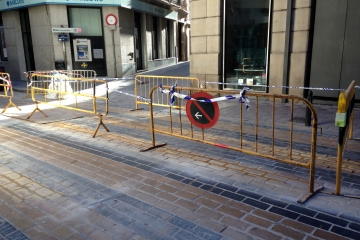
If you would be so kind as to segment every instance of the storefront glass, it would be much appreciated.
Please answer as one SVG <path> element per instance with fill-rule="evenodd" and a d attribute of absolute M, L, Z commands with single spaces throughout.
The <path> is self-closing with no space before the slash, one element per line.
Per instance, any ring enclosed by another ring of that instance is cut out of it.
<path fill-rule="evenodd" d="M 257 91 L 265 91 L 266 87 L 258 86 L 267 84 L 267 62 L 268 40 L 269 6 L 269 0 L 226 0 L 225 25 L 225 52 L 224 83 L 232 83 L 223 87 L 225 88 L 243 88 L 243 86 L 238 86 L 233 84 L 243 84 L 250 85 L 250 88 Z"/>

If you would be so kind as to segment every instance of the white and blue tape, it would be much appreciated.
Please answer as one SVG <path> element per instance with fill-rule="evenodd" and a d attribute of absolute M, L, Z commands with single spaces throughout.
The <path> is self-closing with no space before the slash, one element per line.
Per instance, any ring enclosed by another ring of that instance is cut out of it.
<path fill-rule="evenodd" d="M 246 104 L 246 109 L 249 109 L 250 105 L 248 104 L 250 103 L 249 99 L 245 96 L 246 92 L 246 91 L 250 90 L 250 89 L 246 87 L 241 90 L 240 94 L 223 96 L 224 97 L 220 97 L 209 99 L 202 99 L 204 100 L 199 99 L 195 99 L 190 96 L 183 94 L 178 93 L 175 91 L 176 87 L 176 84 L 171 87 L 170 90 L 162 88 L 162 84 L 159 85 L 159 90 L 163 93 L 170 95 L 170 106 L 173 106 L 174 100 L 175 102 L 175 97 L 186 100 L 191 101 L 203 102 L 207 103 L 224 101 L 226 100 L 239 99 L 239 103 L 243 103 Z"/>

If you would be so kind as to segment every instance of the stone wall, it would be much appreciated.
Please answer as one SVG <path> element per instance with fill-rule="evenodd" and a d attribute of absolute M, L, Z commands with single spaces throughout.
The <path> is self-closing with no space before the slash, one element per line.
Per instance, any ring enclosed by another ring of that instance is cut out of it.
<path fill-rule="evenodd" d="M 307 76 L 306 67 L 308 59 L 311 57 L 311 52 L 309 52 L 309 35 L 311 30 L 310 26 L 311 16 L 311 0 L 296 1 L 294 0 L 293 3 L 290 40 L 290 58 L 289 67 L 290 65 L 289 82 L 289 86 L 304 86 Z M 283 85 L 283 74 L 284 62 L 285 40 L 286 24 L 287 12 L 287 0 L 275 0 L 273 6 L 271 42 L 271 47 L 269 71 L 269 85 Z M 290 89 L 288 94 L 303 96 L 303 90 L 299 89 Z M 279 88 L 270 88 L 269 93 L 281 93 L 283 89 Z"/>
<path fill-rule="evenodd" d="M 10 74 L 11 80 L 26 80 L 26 77 L 22 73 L 26 71 L 25 56 L 24 57 L 23 45 L 20 22 L 19 13 L 16 9 L 12 11 L 7 11 L 2 13 L 4 32 L 5 37 L 8 60 L 0 62 L 0 66 L 4 68 L 6 72 Z"/>
<path fill-rule="evenodd" d="M 190 17 L 191 21 L 190 46 L 190 75 L 197 78 L 202 81 L 215 82 L 221 81 L 221 68 L 222 52 L 221 48 L 222 30 L 222 0 L 190 0 Z M 217 85 L 206 86 L 209 87 L 218 88 Z"/>

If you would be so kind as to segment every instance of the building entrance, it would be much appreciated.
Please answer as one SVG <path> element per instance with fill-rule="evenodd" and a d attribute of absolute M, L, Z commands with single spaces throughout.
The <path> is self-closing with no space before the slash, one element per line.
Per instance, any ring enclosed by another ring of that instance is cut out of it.
<path fill-rule="evenodd" d="M 103 34 L 101 11 L 101 8 L 81 8 L 69 7 L 68 9 L 69 23 L 71 28 L 81 28 L 81 33 L 74 33 L 70 34 L 70 41 L 72 53 L 72 59 L 73 69 L 87 69 L 96 71 L 97 76 L 106 76 L 107 72 L 105 50 L 105 44 Z"/>

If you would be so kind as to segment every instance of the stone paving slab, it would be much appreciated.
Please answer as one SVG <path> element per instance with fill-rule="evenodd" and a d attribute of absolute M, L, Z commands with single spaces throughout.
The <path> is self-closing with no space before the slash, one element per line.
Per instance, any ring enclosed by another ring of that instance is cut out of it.
<path fill-rule="evenodd" d="M 33 192 L 23 193 L 25 200 L 21 201 L 16 191 L 19 187 L 8 182 L 9 187 L 4 189 L 4 194 L 9 195 L 8 188 L 15 192 L 10 198 L 6 197 L 6 206 L 16 203 L 36 204 L 30 208 L 38 207 L 42 214 L 31 212 L 28 216 L 39 216 L 39 220 L 50 214 L 52 221 L 62 222 L 73 221 L 83 224 L 80 216 L 74 221 L 70 211 L 98 214 L 91 219 L 105 218 L 101 221 L 107 228 L 99 229 L 92 225 L 89 229 L 96 229 L 88 235 L 67 226 L 63 226 L 48 230 L 39 223 L 43 236 L 64 239 L 79 235 L 79 237 L 102 236 L 117 238 L 110 234 L 106 222 L 113 226 L 120 225 L 124 232 L 130 237 L 140 234 L 144 239 L 153 235 L 179 239 L 185 238 L 204 239 L 236 238 L 236 231 L 245 232 L 249 238 L 269 236 L 280 239 L 291 236 L 302 239 L 307 236 L 304 232 L 285 226 L 281 227 L 283 221 L 292 219 L 313 228 L 310 235 L 317 236 L 322 228 L 328 234 L 338 233 L 352 237 L 356 232 L 356 223 L 343 218 L 336 217 L 269 197 L 244 189 L 239 189 L 232 184 L 220 182 L 221 177 L 209 177 L 220 171 L 208 169 L 208 173 L 203 169 L 201 175 L 197 176 L 176 165 L 175 161 L 170 162 L 173 167 L 165 166 L 166 160 L 159 160 L 153 156 L 149 159 L 144 152 L 143 157 L 134 149 L 116 146 L 117 151 L 113 151 L 113 142 L 106 142 L 107 148 L 69 140 L 70 132 L 58 134 L 40 131 L 34 126 L 23 126 L 19 125 L 14 128 L 2 129 L 8 136 L 11 144 L 4 144 L 11 153 L 19 157 L 15 162 L 5 158 L 2 163 L 7 173 L 3 178 L 7 180 L 23 178 L 18 184 L 30 185 Z M 152 227 L 144 227 L 156 221 L 163 227 L 168 225 L 161 234 Z M 38 230 L 30 229 L 24 233 L 31 238 L 41 236 Z M 20 134 L 26 141 L 14 142 Z M 60 201 L 63 207 L 59 209 L 53 202 Z M 126 149 L 126 154 L 122 154 L 120 149 Z M 90 138 L 87 142 L 98 141 Z M 132 152 L 135 156 L 127 156 Z M 107 169 L 106 165 L 113 166 Z"/>

